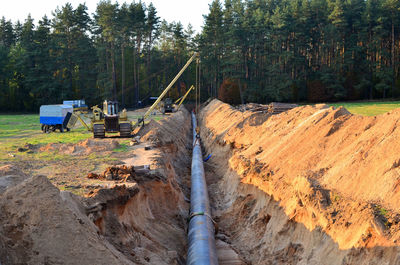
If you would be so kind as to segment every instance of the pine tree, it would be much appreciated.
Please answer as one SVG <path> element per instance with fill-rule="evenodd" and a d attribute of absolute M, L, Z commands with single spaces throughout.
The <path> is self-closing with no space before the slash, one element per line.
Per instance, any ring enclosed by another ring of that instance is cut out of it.
<path fill-rule="evenodd" d="M 154 41 L 159 33 L 159 28 L 160 20 L 158 16 L 157 17 L 157 12 L 155 8 L 151 2 L 147 8 L 146 25 L 145 24 L 147 39 L 146 43 L 147 49 L 147 75 L 150 76 L 151 74 L 151 60 L 152 48 L 154 45 Z M 148 81 L 148 88 L 150 91 L 151 87 L 151 78 L 149 78 Z"/>
<path fill-rule="evenodd" d="M 111 4 L 110 0 L 105 1 L 101 1 L 98 5 L 96 11 L 95 21 L 99 29 L 101 35 L 107 45 L 106 49 L 106 53 L 110 53 L 111 69 L 111 73 L 112 87 L 110 89 L 113 101 L 117 99 L 117 90 L 116 57 L 115 53 L 116 49 L 116 44 L 118 32 L 117 33 L 118 25 L 117 19 L 118 13 L 118 4 Z"/>
<path fill-rule="evenodd" d="M 204 74 L 212 78 L 212 81 L 210 89 L 210 94 L 213 98 L 217 96 L 217 90 L 221 81 L 221 77 L 220 60 L 222 55 L 223 49 L 223 14 L 221 4 L 218 0 L 214 0 L 210 6 L 210 12 L 205 18 L 205 25 L 204 25 L 202 37 L 201 37 L 199 46 L 202 53 L 204 55 L 202 59 L 204 64 L 209 66 L 209 69 L 204 71 Z"/>

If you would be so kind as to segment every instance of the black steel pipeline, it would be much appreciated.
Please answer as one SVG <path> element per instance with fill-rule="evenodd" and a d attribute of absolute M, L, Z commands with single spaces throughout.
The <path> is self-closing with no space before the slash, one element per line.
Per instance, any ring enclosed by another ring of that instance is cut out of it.
<path fill-rule="evenodd" d="M 200 142 L 200 138 L 196 130 L 197 124 L 195 115 L 192 112 L 193 138 L 193 153 L 191 169 L 191 196 L 190 217 L 188 235 L 188 241 L 189 243 L 187 259 L 187 265 L 207 265 L 205 264 L 217 265 L 218 261 L 216 251 L 214 234 L 216 233 L 211 215 L 207 187 L 206 183 Z"/>

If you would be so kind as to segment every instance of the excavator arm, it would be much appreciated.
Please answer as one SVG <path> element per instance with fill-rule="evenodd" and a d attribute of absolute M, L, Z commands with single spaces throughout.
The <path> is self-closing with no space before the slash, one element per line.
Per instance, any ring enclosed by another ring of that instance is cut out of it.
<path fill-rule="evenodd" d="M 73 128 L 78 120 L 79 120 L 82 125 L 89 131 L 93 131 L 93 129 L 87 125 L 81 117 L 81 112 L 77 111 L 79 112 L 73 112 L 67 126 L 69 128 Z"/>

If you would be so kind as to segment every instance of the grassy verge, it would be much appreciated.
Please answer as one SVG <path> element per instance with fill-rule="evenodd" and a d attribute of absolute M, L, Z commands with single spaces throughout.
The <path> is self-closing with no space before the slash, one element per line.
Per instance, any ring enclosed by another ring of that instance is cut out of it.
<path fill-rule="evenodd" d="M 394 101 L 390 102 L 341 102 L 329 105 L 336 107 L 342 106 L 345 107 L 348 111 L 354 114 L 357 114 L 367 116 L 373 116 L 385 113 L 397 108 L 400 108 L 400 101 Z"/>

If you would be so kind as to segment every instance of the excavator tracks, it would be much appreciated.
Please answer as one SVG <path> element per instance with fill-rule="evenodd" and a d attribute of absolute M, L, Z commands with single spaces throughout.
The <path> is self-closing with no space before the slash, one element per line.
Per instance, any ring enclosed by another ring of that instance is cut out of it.
<path fill-rule="evenodd" d="M 123 137 L 131 137 L 131 124 L 129 123 L 120 123 L 120 136 Z"/>
<path fill-rule="evenodd" d="M 105 136 L 105 128 L 103 124 L 94 124 L 93 127 L 93 134 L 94 138 L 104 138 Z"/>

